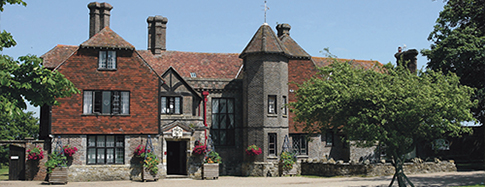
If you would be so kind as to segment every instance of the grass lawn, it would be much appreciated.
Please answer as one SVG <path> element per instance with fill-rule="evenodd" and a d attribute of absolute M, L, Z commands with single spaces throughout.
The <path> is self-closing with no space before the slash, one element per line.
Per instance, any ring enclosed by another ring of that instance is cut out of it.
<path fill-rule="evenodd" d="M 9 175 L 8 173 L 9 169 L 8 166 L 6 166 L 0 165 L 0 180 L 8 180 Z"/>

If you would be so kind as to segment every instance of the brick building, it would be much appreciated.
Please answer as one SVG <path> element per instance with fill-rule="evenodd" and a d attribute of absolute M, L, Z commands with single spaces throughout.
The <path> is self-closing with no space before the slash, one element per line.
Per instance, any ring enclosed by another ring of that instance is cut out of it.
<path fill-rule="evenodd" d="M 319 67 L 328 65 L 332 59 L 311 56 L 290 37 L 290 24 L 278 24 L 276 34 L 267 23 L 260 26 L 251 40 L 240 54 L 169 51 L 166 47 L 165 36 L 168 19 L 161 16 L 148 17 L 148 50 L 137 49 L 109 28 L 111 4 L 103 3 L 90 3 L 90 38 L 78 46 L 58 45 L 43 55 L 44 67 L 59 71 L 82 92 L 69 98 L 59 98 L 60 106 L 45 106 L 41 108 L 41 137 L 53 145 L 58 141 L 78 147 L 79 152 L 75 154 L 69 169 L 69 181 L 129 179 L 138 179 L 140 172 L 134 165 L 133 151 L 139 145 L 151 141 L 156 155 L 161 158 L 160 176 L 185 175 L 196 178 L 200 176 L 200 163 L 195 162 L 191 152 L 197 142 L 206 142 L 209 134 L 223 160 L 219 170 L 222 175 L 277 175 L 277 165 L 278 157 L 288 135 L 290 148 L 299 153 L 298 158 L 314 158 L 331 157 L 337 160 L 350 160 L 368 156 L 371 152 L 358 150 L 341 142 L 338 134 L 320 133 L 310 135 L 292 121 L 292 116 L 285 104 L 296 100 L 294 92 L 299 88 L 290 82 L 301 83 L 314 75 Z M 262 154 L 250 159 L 244 153 L 245 148 L 253 143 L 262 148 Z M 370 67 L 379 62 L 372 61 L 352 60 L 356 64 L 365 67 Z"/>

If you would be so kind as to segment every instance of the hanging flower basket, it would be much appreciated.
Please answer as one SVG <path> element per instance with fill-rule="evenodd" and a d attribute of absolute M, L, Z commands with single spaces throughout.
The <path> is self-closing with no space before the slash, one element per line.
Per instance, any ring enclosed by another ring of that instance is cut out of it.
<path fill-rule="evenodd" d="M 255 156 L 261 154 L 262 152 L 261 148 L 253 144 L 253 145 L 248 146 L 246 149 L 246 154 L 250 156 Z"/>
<path fill-rule="evenodd" d="M 134 152 L 134 156 L 137 158 L 143 159 L 142 164 L 142 180 L 143 182 L 147 180 L 154 180 L 154 181 L 158 180 L 158 169 L 159 171 L 158 165 L 160 164 L 160 160 L 157 157 L 152 150 L 153 148 L 152 144 L 151 143 L 150 136 L 148 136 L 148 138 L 146 146 L 142 145 L 137 146 L 137 147 Z"/>
<path fill-rule="evenodd" d="M 44 158 L 43 150 L 41 150 L 41 148 L 37 146 L 36 147 L 32 149 L 28 149 L 27 151 L 28 157 L 27 155 L 28 160 L 36 161 L 40 160 Z"/>
<path fill-rule="evenodd" d="M 196 145 L 193 150 L 193 154 L 197 156 L 205 155 L 207 152 L 207 146 L 203 144 L 199 145 Z"/>
<path fill-rule="evenodd" d="M 143 158 L 145 157 L 141 155 L 146 152 L 150 152 L 150 150 L 146 150 L 145 146 L 143 145 L 138 145 L 134 152 L 134 156 L 137 157 L 143 157 Z"/>
<path fill-rule="evenodd" d="M 75 147 L 70 145 L 65 145 L 64 147 L 63 145 L 64 155 L 68 157 L 72 157 L 72 155 L 76 153 L 79 150 Z"/>
<path fill-rule="evenodd" d="M 156 155 L 150 152 L 146 152 L 141 155 L 144 159 L 143 161 L 142 176 L 143 181 L 150 180 L 158 180 L 158 169 L 159 171 L 158 165 L 160 162 L 160 161 L 156 156 Z"/>

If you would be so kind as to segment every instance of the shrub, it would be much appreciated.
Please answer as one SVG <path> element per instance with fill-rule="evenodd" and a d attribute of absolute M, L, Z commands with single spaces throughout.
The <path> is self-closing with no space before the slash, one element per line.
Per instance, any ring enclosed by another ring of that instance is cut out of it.
<path fill-rule="evenodd" d="M 52 169 L 53 169 L 56 167 L 66 167 L 66 161 L 67 159 L 65 155 L 55 152 L 53 152 L 48 156 L 48 160 L 45 164 L 46 168 L 48 174 L 52 173 Z"/>
<path fill-rule="evenodd" d="M 210 151 L 207 155 L 204 160 L 205 160 L 204 163 L 222 163 L 221 158 L 218 153 L 214 151 Z"/>

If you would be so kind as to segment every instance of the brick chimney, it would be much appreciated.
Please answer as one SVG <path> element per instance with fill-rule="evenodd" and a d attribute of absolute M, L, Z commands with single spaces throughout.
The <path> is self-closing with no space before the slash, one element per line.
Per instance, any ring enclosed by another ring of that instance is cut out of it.
<path fill-rule="evenodd" d="M 290 35 L 289 31 L 291 28 L 291 26 L 289 24 L 285 23 L 281 24 L 278 24 L 276 27 L 278 33 L 277 36 L 280 37 L 283 35 Z"/>
<path fill-rule="evenodd" d="M 415 49 L 411 49 L 404 51 L 403 52 L 401 47 L 399 47 L 398 50 L 398 52 L 394 55 L 396 59 L 396 64 L 399 66 L 403 66 L 409 69 L 410 72 L 415 73 L 417 70 L 417 55 L 420 53 Z"/>
<path fill-rule="evenodd" d="M 105 27 L 109 27 L 110 23 L 110 11 L 113 7 L 109 4 L 104 2 L 103 3 L 95 2 L 90 2 L 87 7 L 90 9 L 90 19 L 89 38 L 90 38 L 100 31 Z"/>
<path fill-rule="evenodd" d="M 166 25 L 168 21 L 169 20 L 165 17 L 157 15 L 158 16 L 151 16 L 147 18 L 148 28 L 148 50 L 150 50 L 154 56 L 155 55 L 161 54 L 162 51 L 166 51 Z"/>

